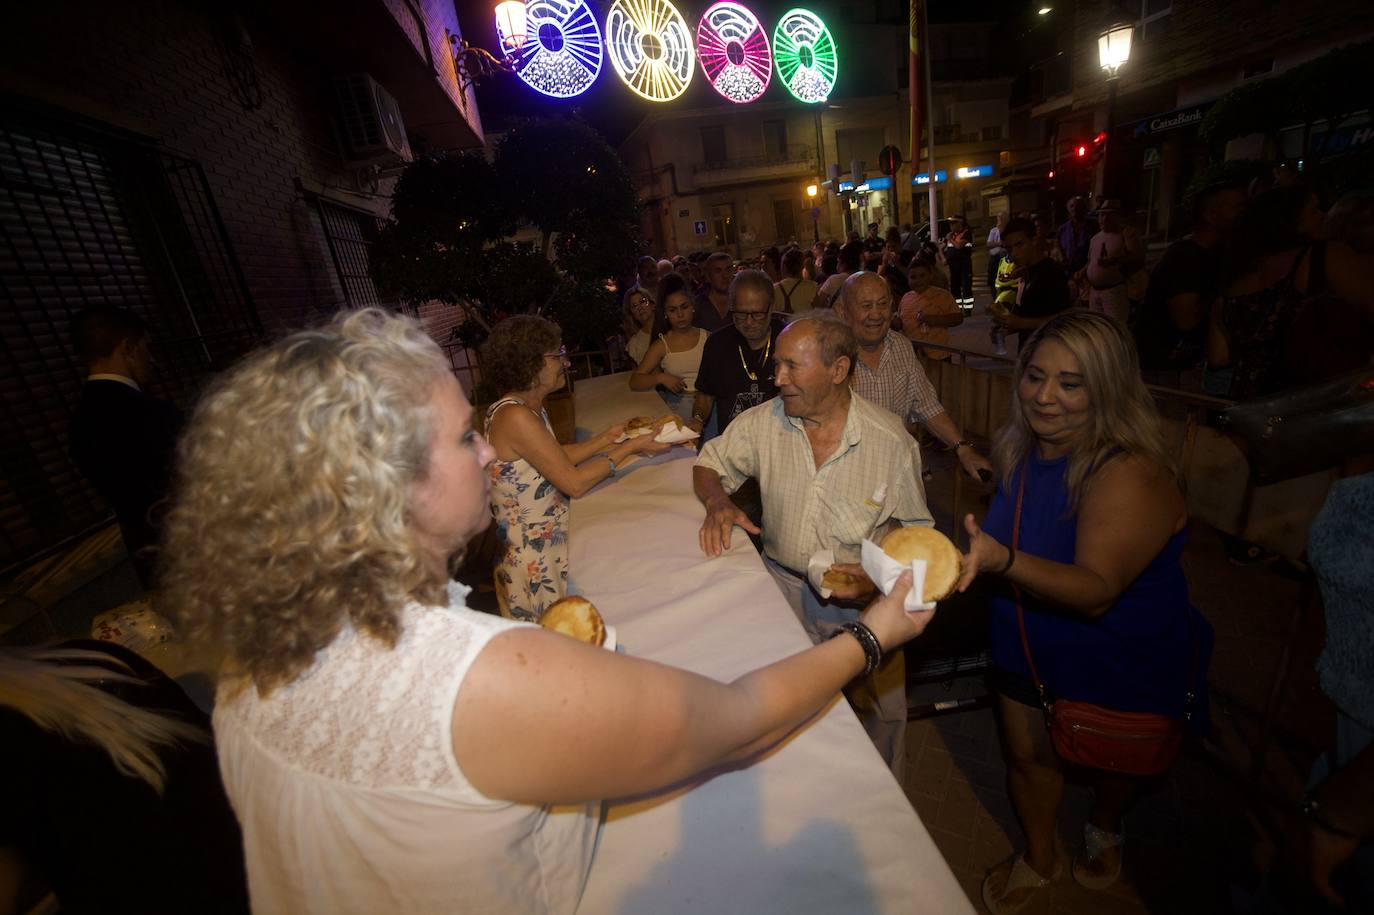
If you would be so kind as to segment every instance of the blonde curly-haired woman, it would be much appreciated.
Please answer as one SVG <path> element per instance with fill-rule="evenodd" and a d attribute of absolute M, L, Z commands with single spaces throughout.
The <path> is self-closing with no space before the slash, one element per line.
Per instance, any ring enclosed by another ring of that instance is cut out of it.
<path fill-rule="evenodd" d="M 639 794 L 672 784 L 724 760 L 748 758 L 806 720 L 858 673 L 924 629 L 930 617 L 901 609 L 910 579 L 867 608 L 859 630 L 726 683 L 592 647 L 533 625 L 470 611 L 463 603 L 469 589 L 448 579 L 451 560 L 490 522 L 487 467 L 495 457 L 437 346 L 409 319 L 366 309 L 268 346 L 227 374 L 204 396 L 183 439 L 176 502 L 169 519 L 165 587 L 187 630 L 221 647 L 226 658 L 213 721 L 227 792 L 242 823 L 253 910 L 290 913 L 473 912 L 568 913 L 577 907 L 595 846 L 600 799 Z"/>

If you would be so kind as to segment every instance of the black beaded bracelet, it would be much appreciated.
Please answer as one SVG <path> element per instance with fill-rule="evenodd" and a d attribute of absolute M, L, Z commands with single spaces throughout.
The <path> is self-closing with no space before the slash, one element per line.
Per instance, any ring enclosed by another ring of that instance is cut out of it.
<path fill-rule="evenodd" d="M 880 666 L 883 654 L 881 646 L 876 636 L 867 625 L 857 620 L 841 623 L 838 629 L 830 636 L 833 638 L 843 632 L 847 632 L 854 636 L 859 643 L 865 655 L 865 665 L 862 675 L 871 675 Z"/>
<path fill-rule="evenodd" d="M 1334 825 L 1324 816 L 1321 805 L 1313 798 L 1309 794 L 1304 800 L 1301 806 L 1302 813 L 1311 821 L 1324 830 L 1328 832 L 1343 838 L 1361 841 L 1363 837 L 1355 833 Z"/>
<path fill-rule="evenodd" d="M 1009 572 L 1013 565 L 1016 557 L 1016 550 L 1013 548 L 1009 548 L 1009 557 L 1005 565 L 994 573 L 999 575 L 1004 576 Z"/>

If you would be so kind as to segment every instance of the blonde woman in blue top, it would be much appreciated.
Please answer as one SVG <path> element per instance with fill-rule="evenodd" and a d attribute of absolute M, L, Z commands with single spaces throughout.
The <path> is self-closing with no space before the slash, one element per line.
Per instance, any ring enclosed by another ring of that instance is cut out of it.
<path fill-rule="evenodd" d="M 1164 437 L 1158 413 L 1140 377 L 1137 356 L 1128 330 L 1103 314 L 1071 312 L 1050 319 L 1024 346 L 1016 362 L 1014 404 L 992 448 L 1001 483 L 981 527 L 966 515 L 970 544 L 960 588 L 965 590 L 977 575 L 990 572 L 1002 578 L 991 607 L 992 677 L 1011 797 L 1027 838 L 1027 850 L 992 870 L 983 886 L 984 902 L 995 915 L 1017 911 L 1063 870 L 1055 840 L 1055 822 L 1062 791 L 1064 764 L 1053 749 L 1022 645 L 1012 585 L 1019 589 L 1029 645 L 1042 681 L 1053 697 L 1092 703 L 1119 711 L 1159 713 L 1180 719 L 1190 712 L 1190 727 L 1207 728 L 1206 667 L 1211 645 L 1211 628 L 1190 604 L 1181 562 L 1188 520 L 1177 462 Z M 1117 880 L 1122 860 L 1122 818 L 1140 789 L 1140 778 L 1096 771 L 1095 805 L 1084 828 L 1084 851 L 1072 862 L 1073 879 L 1089 888 L 1104 888 Z M 1017 500 L 1023 504 L 1016 550 L 1009 548 Z"/>

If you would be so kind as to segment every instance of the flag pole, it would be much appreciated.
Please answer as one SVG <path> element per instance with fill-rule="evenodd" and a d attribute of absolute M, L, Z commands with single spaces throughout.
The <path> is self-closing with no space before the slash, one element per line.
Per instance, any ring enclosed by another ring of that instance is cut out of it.
<path fill-rule="evenodd" d="M 908 88 L 910 111 L 910 125 L 909 158 L 913 180 L 919 169 L 921 142 L 920 95 L 920 68 L 921 0 L 909 0 L 908 71 Z M 912 225 L 914 234 L 916 225 L 919 223 L 918 212 L 913 212 Z M 913 209 L 916 209 L 913 199 Z"/>
<path fill-rule="evenodd" d="M 920 40 L 923 49 L 927 118 L 928 180 L 928 203 L 930 219 L 930 242 L 937 242 L 938 223 L 937 180 L 935 147 L 933 91 L 928 14 L 928 8 L 919 0 L 912 1 L 920 6 L 921 18 Z"/>

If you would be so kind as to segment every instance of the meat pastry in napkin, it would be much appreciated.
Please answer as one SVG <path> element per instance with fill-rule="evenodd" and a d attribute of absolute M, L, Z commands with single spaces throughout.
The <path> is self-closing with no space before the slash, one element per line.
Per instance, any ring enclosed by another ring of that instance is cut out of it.
<path fill-rule="evenodd" d="M 881 548 L 868 539 L 861 546 L 861 565 L 885 595 L 890 592 L 901 572 L 909 568 L 913 574 L 912 589 L 903 606 L 909 612 L 934 609 L 936 602 L 948 596 L 958 582 L 961 564 L 959 553 L 951 541 L 932 527 L 914 526 L 899 528 L 889 533 Z"/>

